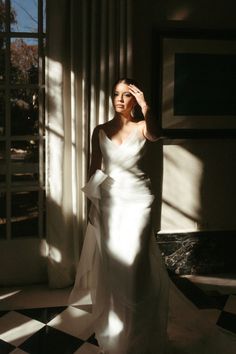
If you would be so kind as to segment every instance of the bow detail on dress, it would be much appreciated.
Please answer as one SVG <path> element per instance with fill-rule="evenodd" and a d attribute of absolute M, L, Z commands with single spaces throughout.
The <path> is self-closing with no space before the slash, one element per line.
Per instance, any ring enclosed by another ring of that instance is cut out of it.
<path fill-rule="evenodd" d="M 92 203 L 89 214 L 89 219 L 92 224 L 94 224 L 94 220 L 95 216 L 99 211 L 99 200 L 101 199 L 100 186 L 109 176 L 102 171 L 102 170 L 98 169 L 90 178 L 86 185 L 81 189 Z"/>

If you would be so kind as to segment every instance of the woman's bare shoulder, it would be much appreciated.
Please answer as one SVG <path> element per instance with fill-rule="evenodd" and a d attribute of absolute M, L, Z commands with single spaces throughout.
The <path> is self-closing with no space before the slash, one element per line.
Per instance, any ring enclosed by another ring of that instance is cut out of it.
<path fill-rule="evenodd" d="M 157 137 L 149 133 L 149 131 L 147 129 L 147 124 L 145 120 L 142 120 L 137 123 L 139 127 L 140 131 L 140 132 L 144 138 L 150 141 L 154 142 L 160 139 L 160 137 Z"/>
<path fill-rule="evenodd" d="M 141 135 L 142 135 L 142 137 L 146 138 L 145 135 L 146 128 L 146 124 L 145 120 L 140 120 L 142 121 L 139 121 L 136 123 Z"/>

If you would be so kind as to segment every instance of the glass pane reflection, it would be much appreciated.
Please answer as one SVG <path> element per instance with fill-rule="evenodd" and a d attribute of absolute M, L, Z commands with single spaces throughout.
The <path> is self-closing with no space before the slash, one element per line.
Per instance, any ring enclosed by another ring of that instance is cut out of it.
<path fill-rule="evenodd" d="M 11 222 L 12 236 L 13 238 L 24 237 L 33 237 L 38 236 L 38 192 L 34 191 L 28 192 L 20 192 L 12 193 L 12 211 Z"/>
<path fill-rule="evenodd" d="M 0 142 L 0 186 L 5 184 L 6 178 L 6 173 L 5 150 L 5 142 Z"/>
<path fill-rule="evenodd" d="M 5 91 L 1 90 L 0 91 L 0 136 L 3 136 L 5 133 Z"/>
<path fill-rule="evenodd" d="M 43 32 L 46 33 L 46 0 L 43 0 Z"/>
<path fill-rule="evenodd" d="M 2 83 L 5 79 L 5 62 L 6 46 L 6 42 L 5 38 L 0 37 L 0 83 Z"/>
<path fill-rule="evenodd" d="M 5 6 L 5 2 L 4 0 L 0 0 L 0 32 L 4 32 L 5 30 L 6 15 Z"/>
<path fill-rule="evenodd" d="M 22 89 L 12 91 L 11 96 L 11 135 L 27 135 L 38 134 L 38 93 L 36 90 Z"/>
<path fill-rule="evenodd" d="M 28 141 L 13 141 L 11 144 L 11 158 L 12 162 L 21 162 L 34 163 L 38 163 L 39 159 L 39 148 L 38 141 L 32 140 Z"/>
<path fill-rule="evenodd" d="M 16 21 L 11 23 L 11 31 L 16 32 L 37 32 L 38 28 L 38 1 L 36 0 L 11 0 L 11 13 L 15 13 Z"/>
<path fill-rule="evenodd" d="M 38 185 L 38 181 L 39 177 L 38 173 L 21 171 L 17 171 L 17 172 L 12 174 L 12 182 L 14 186 L 21 186 L 26 184 L 29 185 L 33 186 Z"/>
<path fill-rule="evenodd" d="M 12 83 L 22 83 L 37 84 L 38 82 L 38 39 L 28 38 L 12 38 L 11 41 L 11 68 L 10 75 Z"/>
<path fill-rule="evenodd" d="M 31 140 L 29 141 L 16 141 L 12 142 L 11 149 L 11 159 L 12 163 L 11 168 L 12 174 L 11 179 L 14 186 L 21 186 L 27 185 L 33 186 L 38 185 L 39 181 L 39 148 L 38 141 Z"/>
<path fill-rule="evenodd" d="M 6 193 L 0 192 L 0 239 L 2 239 L 6 238 Z"/>

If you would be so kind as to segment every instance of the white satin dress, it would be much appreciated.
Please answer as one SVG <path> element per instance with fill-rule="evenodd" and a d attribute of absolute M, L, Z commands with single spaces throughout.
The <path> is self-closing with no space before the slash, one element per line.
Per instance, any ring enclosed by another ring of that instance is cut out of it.
<path fill-rule="evenodd" d="M 105 354 L 210 354 L 236 354 L 236 342 L 234 337 L 227 333 L 222 332 L 205 321 L 200 315 L 198 310 L 188 301 L 169 279 L 152 230 L 151 213 L 153 198 L 150 187 L 150 180 L 139 166 L 145 151 L 145 140 L 141 137 L 136 127 L 120 146 L 108 138 L 103 130 L 99 130 L 99 138 L 100 146 L 103 157 L 104 170 L 97 170 L 83 189 L 92 204 L 91 210 L 83 247 L 79 263 L 74 287 L 68 301 L 72 304 L 79 304 L 85 293 L 91 296 L 94 319 L 93 327 L 100 346 Z M 222 351 L 226 343 L 228 349 Z M 183 305 L 186 310 L 181 312 Z"/>

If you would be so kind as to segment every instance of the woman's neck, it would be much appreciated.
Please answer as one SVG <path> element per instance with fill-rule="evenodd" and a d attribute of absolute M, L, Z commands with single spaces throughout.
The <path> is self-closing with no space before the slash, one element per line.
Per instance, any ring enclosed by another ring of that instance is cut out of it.
<path fill-rule="evenodd" d="M 133 117 L 130 115 L 128 116 L 120 114 L 116 114 L 114 118 L 114 122 L 118 125 L 117 126 L 121 127 L 126 125 L 133 121 Z"/>

